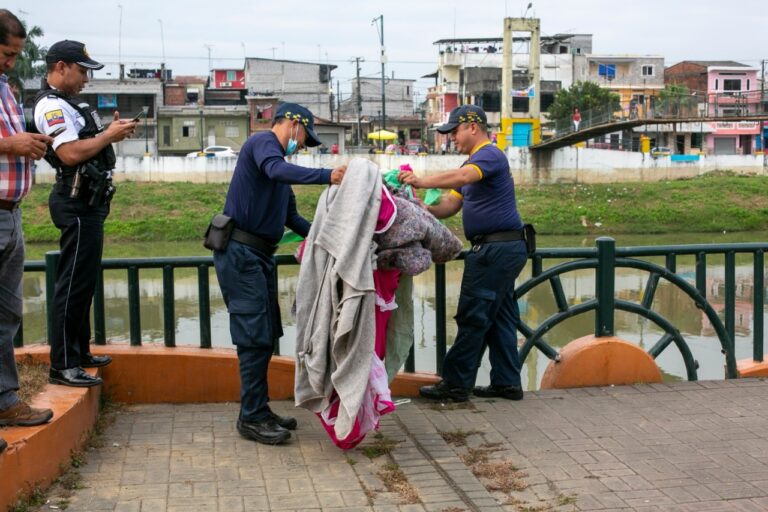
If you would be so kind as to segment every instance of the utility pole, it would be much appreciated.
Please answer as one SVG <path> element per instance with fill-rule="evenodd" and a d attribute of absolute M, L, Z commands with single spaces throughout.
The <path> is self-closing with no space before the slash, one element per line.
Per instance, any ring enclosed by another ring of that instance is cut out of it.
<path fill-rule="evenodd" d="M 212 66 L 211 59 L 211 50 L 213 46 L 212 44 L 205 44 L 203 45 L 206 49 L 207 47 L 208 55 L 208 72 L 209 78 L 211 75 L 211 70 Z"/>
<path fill-rule="evenodd" d="M 354 57 L 356 64 L 356 101 L 357 123 L 357 146 L 361 146 L 362 134 L 361 122 L 362 108 L 361 88 L 360 83 L 360 62 L 364 62 L 364 57 Z"/>
<path fill-rule="evenodd" d="M 766 61 L 764 58 L 761 63 L 761 97 L 760 101 L 761 105 L 760 108 L 764 116 L 766 114 L 765 83 L 765 69 Z M 768 155 L 766 152 L 765 143 L 766 139 L 765 134 L 765 120 L 761 118 L 760 127 L 760 132 L 759 136 L 761 141 L 761 147 L 763 151 L 763 164 L 764 170 L 768 165 Z"/>
<path fill-rule="evenodd" d="M 372 24 L 378 20 L 380 22 L 379 31 L 381 50 L 381 104 L 381 130 L 386 129 L 385 121 L 386 117 L 385 80 L 386 80 L 385 69 L 386 58 L 385 54 L 383 20 L 383 14 L 372 20 Z"/>
<path fill-rule="evenodd" d="M 337 108 L 336 112 L 337 114 L 336 123 L 340 123 L 341 98 L 340 85 L 339 80 L 337 80 L 337 85 L 336 89 L 337 93 Z"/>

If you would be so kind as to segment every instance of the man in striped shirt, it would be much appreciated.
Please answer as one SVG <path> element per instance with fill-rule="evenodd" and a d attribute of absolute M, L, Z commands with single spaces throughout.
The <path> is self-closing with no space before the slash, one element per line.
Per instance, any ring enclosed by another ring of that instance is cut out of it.
<path fill-rule="evenodd" d="M 30 426 L 42 424 L 50 420 L 53 414 L 50 409 L 36 409 L 21 401 L 16 393 L 19 387 L 13 344 L 13 339 L 20 325 L 22 313 L 22 284 L 24 257 L 24 242 L 22 236 L 20 202 L 30 189 L 32 179 L 31 170 L 31 161 L 42 157 L 52 140 L 49 136 L 27 133 L 22 109 L 11 92 L 6 72 L 14 67 L 17 57 L 21 53 L 27 34 L 19 19 L 8 10 L 0 9 L 0 426 Z M 0 439 L 0 451 L 6 447 L 5 441 Z"/>

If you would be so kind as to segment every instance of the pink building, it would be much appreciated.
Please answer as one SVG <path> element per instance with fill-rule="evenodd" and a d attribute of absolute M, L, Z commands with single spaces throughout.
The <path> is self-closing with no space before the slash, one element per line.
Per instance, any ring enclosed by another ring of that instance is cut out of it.
<path fill-rule="evenodd" d="M 212 72 L 213 79 L 212 88 L 217 89 L 245 89 L 245 74 L 243 69 L 213 69 Z"/>
<path fill-rule="evenodd" d="M 665 72 L 665 83 L 684 84 L 691 93 L 696 93 L 707 100 L 700 107 L 708 116 L 723 117 L 721 121 L 704 124 L 701 131 L 704 135 L 704 144 L 706 152 L 710 154 L 751 154 L 760 146 L 760 122 L 748 120 L 731 120 L 727 118 L 759 113 L 760 104 L 759 70 L 734 61 L 683 61 L 667 68 Z"/>

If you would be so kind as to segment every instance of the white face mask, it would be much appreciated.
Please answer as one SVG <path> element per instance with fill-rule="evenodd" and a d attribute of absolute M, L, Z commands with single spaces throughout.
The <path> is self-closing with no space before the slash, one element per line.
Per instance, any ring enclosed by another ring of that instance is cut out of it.
<path fill-rule="evenodd" d="M 297 141 L 299 127 L 297 123 L 296 128 L 296 132 L 295 137 L 291 136 L 289 139 L 286 150 L 286 155 L 289 156 L 293 154 L 297 151 L 298 147 L 298 139 Z"/>

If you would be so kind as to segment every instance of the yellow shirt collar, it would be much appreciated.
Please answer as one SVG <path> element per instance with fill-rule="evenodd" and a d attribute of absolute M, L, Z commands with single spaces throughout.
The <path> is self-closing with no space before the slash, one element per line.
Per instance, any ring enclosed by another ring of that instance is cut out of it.
<path fill-rule="evenodd" d="M 488 140 L 480 143 L 471 151 L 470 156 L 477 152 L 478 150 L 487 145 L 489 145 L 492 143 Z"/>

